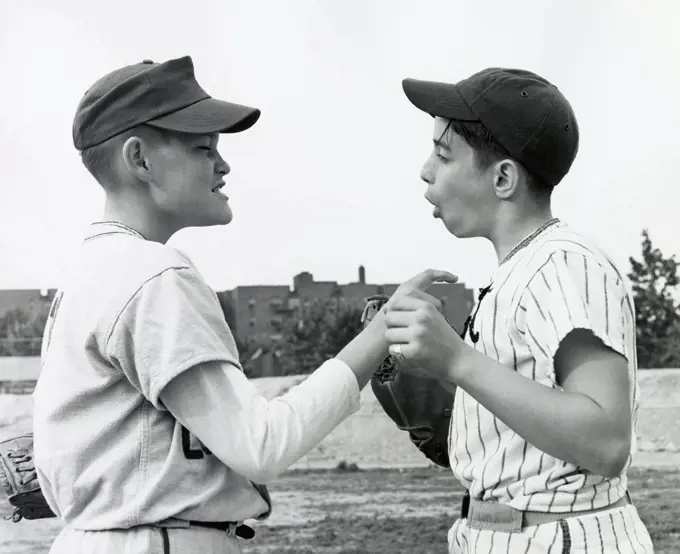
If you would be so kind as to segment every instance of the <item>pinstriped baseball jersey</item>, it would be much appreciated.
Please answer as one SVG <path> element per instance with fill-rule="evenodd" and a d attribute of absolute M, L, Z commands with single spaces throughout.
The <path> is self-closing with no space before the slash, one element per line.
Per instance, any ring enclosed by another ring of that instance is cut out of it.
<path fill-rule="evenodd" d="M 636 448 L 636 430 L 639 401 L 637 378 L 634 305 L 631 295 L 619 271 L 596 246 L 561 221 L 541 232 L 534 240 L 497 268 L 492 277 L 489 290 L 473 309 L 474 316 L 465 339 L 466 343 L 514 371 L 547 387 L 557 388 L 553 360 L 562 339 L 574 328 L 588 328 L 608 346 L 626 357 L 631 384 L 630 393 L 632 412 L 632 446 L 626 466 L 619 477 L 605 478 L 546 454 L 524 440 L 459 387 L 456 394 L 450 432 L 450 455 L 452 471 L 474 498 L 501 502 L 523 510 L 562 512 L 586 510 L 605 506 L 621 498 L 627 490 L 627 471 Z"/>

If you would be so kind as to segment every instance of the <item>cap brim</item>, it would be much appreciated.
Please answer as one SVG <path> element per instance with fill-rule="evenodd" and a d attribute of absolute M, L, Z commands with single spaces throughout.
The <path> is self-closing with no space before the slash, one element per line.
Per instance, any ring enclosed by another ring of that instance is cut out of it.
<path fill-rule="evenodd" d="M 478 121 L 478 118 L 471 109 L 455 84 L 444 83 L 406 78 L 401 82 L 404 92 L 411 103 L 419 109 L 435 117 L 464 121 Z"/>
<path fill-rule="evenodd" d="M 196 134 L 225 133 L 236 133 L 247 130 L 254 125 L 259 118 L 261 113 L 259 109 L 211 98 L 207 98 L 182 109 L 150 121 L 146 124 L 174 131 Z"/>

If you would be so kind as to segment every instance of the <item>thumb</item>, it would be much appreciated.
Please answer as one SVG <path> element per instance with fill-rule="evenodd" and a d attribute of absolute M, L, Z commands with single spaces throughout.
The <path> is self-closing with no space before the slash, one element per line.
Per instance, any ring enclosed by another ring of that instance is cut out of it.
<path fill-rule="evenodd" d="M 424 291 L 431 285 L 436 282 L 441 281 L 449 283 L 454 283 L 458 282 L 458 277 L 450 272 L 439 270 L 428 269 L 413 277 L 409 282 L 410 285 L 419 290 Z"/>

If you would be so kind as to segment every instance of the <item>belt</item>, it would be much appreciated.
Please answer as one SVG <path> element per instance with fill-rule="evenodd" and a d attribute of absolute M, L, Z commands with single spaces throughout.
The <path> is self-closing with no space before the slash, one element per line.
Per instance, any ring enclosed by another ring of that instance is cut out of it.
<path fill-rule="evenodd" d="M 248 540 L 253 538 L 255 535 L 254 529 L 247 525 L 236 522 L 209 522 L 190 520 L 188 522 L 190 526 L 194 526 L 203 527 L 225 531 L 233 532 L 235 536 Z"/>
<path fill-rule="evenodd" d="M 249 526 L 235 522 L 207 522 L 191 520 L 183 520 L 186 525 L 193 526 L 204 527 L 229 532 L 230 536 L 232 535 L 245 539 L 252 539 L 256 532 Z M 167 526 L 161 526 L 160 528 L 163 545 L 163 554 L 171 554 L 170 543 Z"/>
<path fill-rule="evenodd" d="M 469 528 L 492 530 L 507 532 L 518 532 L 525 528 L 582 516 L 613 509 L 632 503 L 628 492 L 618 501 L 606 506 L 589 510 L 563 513 L 555 513 L 528 511 L 519 510 L 504 504 L 476 500 L 470 498 L 467 490 L 461 504 L 461 519 L 467 518 Z"/>

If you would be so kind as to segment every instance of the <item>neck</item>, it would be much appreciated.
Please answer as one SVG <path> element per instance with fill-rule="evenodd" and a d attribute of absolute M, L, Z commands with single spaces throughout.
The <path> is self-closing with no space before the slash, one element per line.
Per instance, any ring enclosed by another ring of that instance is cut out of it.
<path fill-rule="evenodd" d="M 116 197 L 107 197 L 103 214 L 102 220 L 107 221 L 114 221 L 126 225 L 139 233 L 147 240 L 165 244 L 179 229 L 174 228 L 165 218 L 152 215 L 148 213 L 142 203 L 121 202 Z"/>
<path fill-rule="evenodd" d="M 553 217 L 550 207 L 546 208 L 538 212 L 528 215 L 509 217 L 506 221 L 502 221 L 497 227 L 489 238 L 493 244 L 498 260 L 499 265 L 515 246 L 545 223 L 554 218 Z"/>

